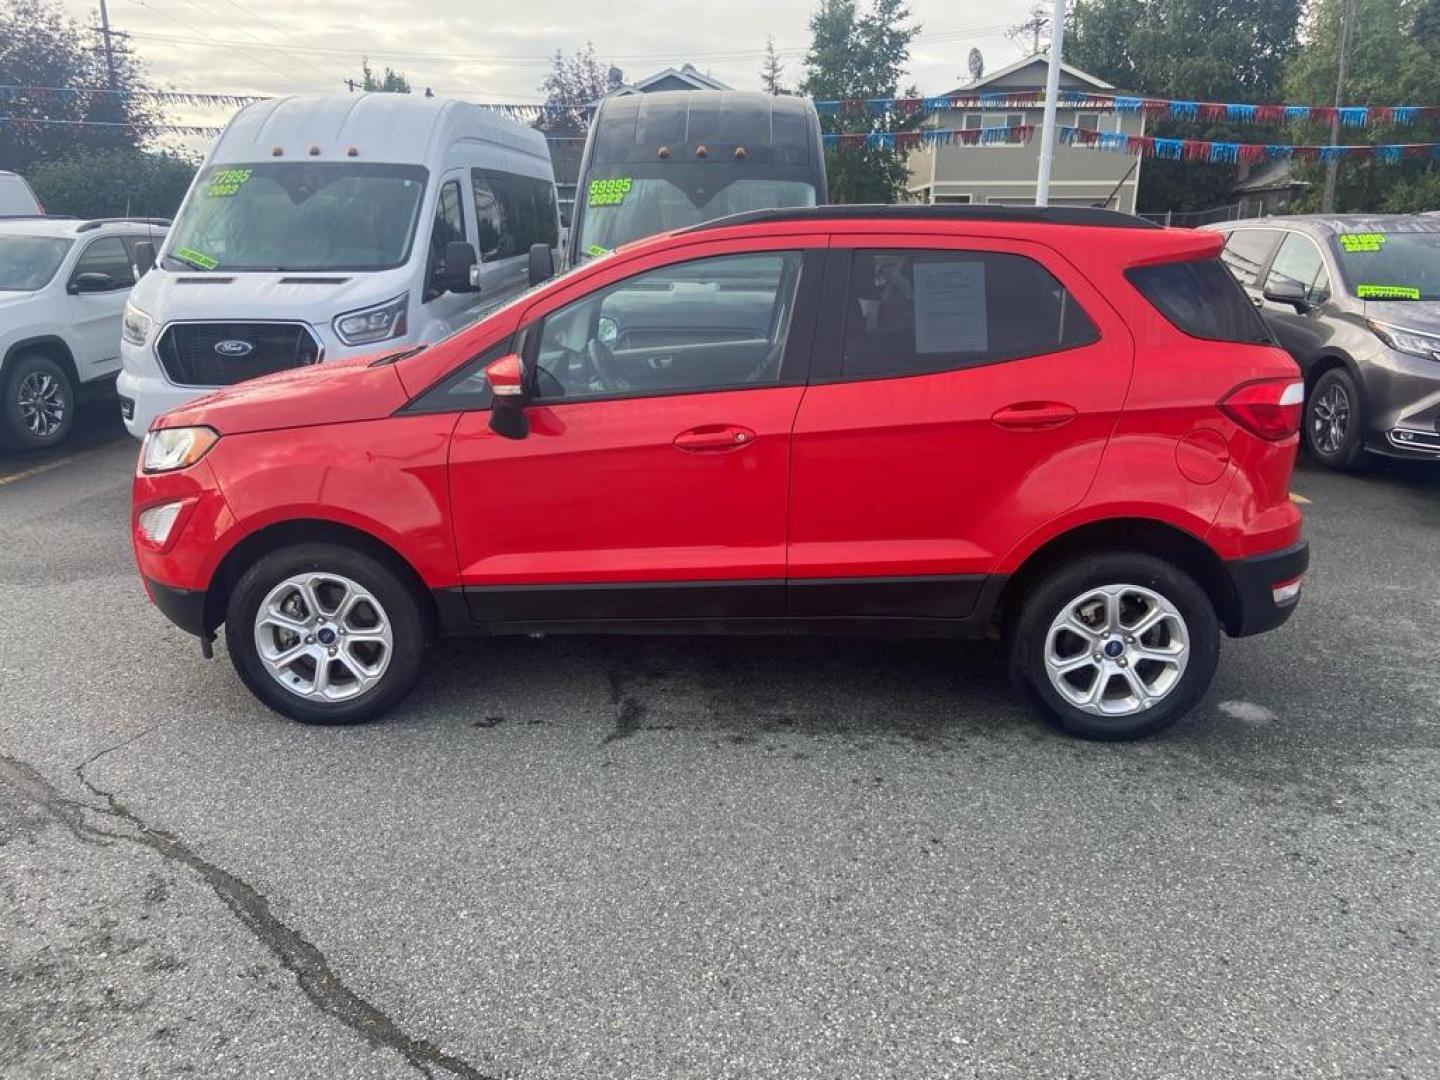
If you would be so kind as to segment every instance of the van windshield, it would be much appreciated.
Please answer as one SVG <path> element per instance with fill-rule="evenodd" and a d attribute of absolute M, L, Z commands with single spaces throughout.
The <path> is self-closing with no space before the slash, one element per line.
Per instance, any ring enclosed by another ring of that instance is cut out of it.
<path fill-rule="evenodd" d="M 737 179 L 718 187 L 706 187 L 704 182 L 684 184 L 678 181 L 705 174 L 706 165 L 689 171 L 680 166 L 674 179 L 657 177 L 592 179 L 586 192 L 579 249 L 581 256 L 595 256 L 630 241 L 665 231 L 692 226 L 724 216 L 758 209 L 815 206 L 816 187 L 807 181 L 754 178 Z"/>
<path fill-rule="evenodd" d="M 73 243 L 70 239 L 19 235 L 0 235 L 0 291 L 34 291 L 43 287 L 51 280 Z"/>
<path fill-rule="evenodd" d="M 1334 249 L 1353 294 L 1360 299 L 1387 300 L 1440 300 L 1440 232 L 1407 231 L 1403 232 L 1349 232 L 1336 234 L 1333 241 Z"/>
<path fill-rule="evenodd" d="M 261 271 L 375 271 L 401 266 L 409 255 L 428 174 L 419 166 L 354 162 L 312 163 L 288 162 L 214 166 L 201 173 L 192 196 L 170 234 L 164 262 L 168 269 Z"/>

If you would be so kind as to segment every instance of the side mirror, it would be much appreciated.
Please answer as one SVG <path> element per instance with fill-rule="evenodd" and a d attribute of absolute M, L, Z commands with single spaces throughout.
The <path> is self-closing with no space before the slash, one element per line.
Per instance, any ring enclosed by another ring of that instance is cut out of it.
<path fill-rule="evenodd" d="M 478 266 L 478 258 L 473 245 L 464 241 L 450 241 L 446 247 L 440 277 L 440 284 L 449 290 L 455 292 L 478 291 L 478 286 L 472 277 L 472 270 Z"/>
<path fill-rule="evenodd" d="M 1306 297 L 1306 291 L 1303 285 L 1292 279 L 1282 278 L 1271 283 L 1267 283 L 1262 294 L 1265 299 L 1272 302 L 1290 304 L 1298 313 L 1303 314 L 1310 310 L 1311 306 Z"/>
<path fill-rule="evenodd" d="M 136 241 L 133 246 L 135 263 L 134 267 L 137 279 L 143 276 L 153 268 L 156 262 L 156 252 L 153 243 L 146 241 Z"/>
<path fill-rule="evenodd" d="M 529 421 L 524 409 L 530 397 L 524 361 L 519 354 L 507 354 L 487 365 L 484 371 L 486 382 L 492 393 L 490 428 L 503 437 L 522 440 L 529 434 Z"/>
<path fill-rule="evenodd" d="M 528 259 L 528 275 L 529 285 L 533 287 L 542 283 L 553 277 L 555 273 L 555 267 L 552 249 L 543 243 L 535 243 L 530 247 Z"/>
<path fill-rule="evenodd" d="M 117 284 L 109 274 L 97 272 L 87 272 L 77 275 L 71 282 L 68 291 L 73 294 L 107 292 L 117 288 Z"/>

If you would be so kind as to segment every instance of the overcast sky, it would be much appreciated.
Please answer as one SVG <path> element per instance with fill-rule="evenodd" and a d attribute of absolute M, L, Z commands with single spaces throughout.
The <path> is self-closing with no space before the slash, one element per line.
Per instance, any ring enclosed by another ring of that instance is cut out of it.
<path fill-rule="evenodd" d="M 343 90 L 345 77 L 359 77 L 361 56 L 369 56 L 373 68 L 393 67 L 405 73 L 417 90 L 429 85 L 438 94 L 474 101 L 534 102 L 555 48 L 571 51 L 593 40 L 600 61 L 616 63 L 630 80 L 688 61 L 738 89 L 756 89 L 766 35 L 773 35 L 791 85 L 800 78 L 814 0 L 725 0 L 715 3 L 638 0 L 581 3 L 576 0 L 511 0 L 464 3 L 453 0 L 119 0 L 108 0 L 112 27 L 130 33 L 129 46 L 146 61 L 157 83 L 183 90 L 268 94 Z M 981 48 L 992 71 L 1029 52 L 1005 37 L 1007 26 L 1022 21 L 1034 0 L 992 0 L 986 4 L 911 0 L 911 11 L 923 29 L 912 50 L 910 77 L 923 93 L 940 93 L 960 83 L 970 47 Z M 93 18 L 91 0 L 64 0 L 77 18 Z M 222 123 L 227 115 L 211 113 L 208 120 L 187 110 L 183 122 Z"/>

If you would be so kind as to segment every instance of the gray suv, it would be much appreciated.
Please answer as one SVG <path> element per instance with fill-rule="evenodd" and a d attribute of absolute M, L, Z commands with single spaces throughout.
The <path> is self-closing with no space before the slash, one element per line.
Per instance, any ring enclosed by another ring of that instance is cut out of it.
<path fill-rule="evenodd" d="M 1303 436 L 1310 453 L 1325 465 L 1343 469 L 1356 467 L 1367 453 L 1440 461 L 1440 217 L 1404 215 L 1343 215 L 1265 218 L 1206 226 L 1227 236 L 1222 258 L 1258 307 L 1273 334 L 1302 367 L 1306 388 Z"/>

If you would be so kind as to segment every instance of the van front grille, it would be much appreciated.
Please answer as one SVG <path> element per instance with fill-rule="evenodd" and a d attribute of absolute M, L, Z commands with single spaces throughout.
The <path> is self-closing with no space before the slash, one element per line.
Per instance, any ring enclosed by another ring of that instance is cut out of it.
<path fill-rule="evenodd" d="M 306 326 L 293 323 L 178 323 L 165 328 L 157 345 L 158 356 L 168 378 L 178 386 L 227 386 L 264 375 L 318 362 L 321 355 L 320 347 Z"/>

